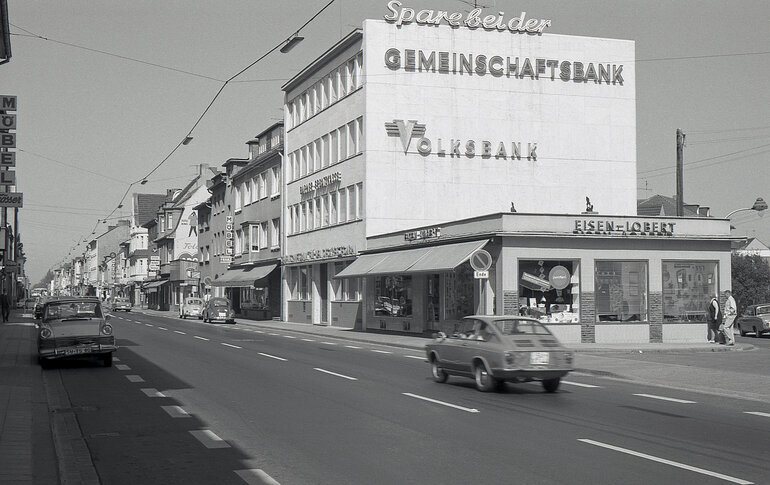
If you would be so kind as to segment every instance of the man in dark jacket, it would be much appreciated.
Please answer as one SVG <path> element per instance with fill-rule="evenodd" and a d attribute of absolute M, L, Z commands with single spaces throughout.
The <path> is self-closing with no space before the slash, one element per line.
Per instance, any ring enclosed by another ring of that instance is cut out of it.
<path fill-rule="evenodd" d="M 722 321 L 722 313 L 718 299 L 716 297 L 712 297 L 707 307 L 708 327 L 708 341 L 711 343 L 717 343 L 720 335 L 719 328 Z"/>
<path fill-rule="evenodd" d="M 8 321 L 10 310 L 10 302 L 7 294 L 4 291 L 0 296 L 0 303 L 2 315 L 2 320 L 4 323 Z"/>

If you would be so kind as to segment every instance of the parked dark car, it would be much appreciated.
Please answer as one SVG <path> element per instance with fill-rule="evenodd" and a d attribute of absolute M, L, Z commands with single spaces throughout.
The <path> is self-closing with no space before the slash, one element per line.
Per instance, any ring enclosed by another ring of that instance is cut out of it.
<path fill-rule="evenodd" d="M 111 311 L 115 312 L 121 310 L 128 312 L 130 312 L 132 308 L 132 304 L 128 298 L 118 297 L 111 300 Z"/>
<path fill-rule="evenodd" d="M 37 324 L 38 332 L 38 358 L 41 366 L 47 367 L 53 360 L 89 356 L 97 358 L 107 367 L 112 366 L 112 353 L 118 349 L 112 327 L 109 323 L 110 315 L 104 315 L 100 300 L 94 297 L 60 297 L 48 301 L 43 305 L 41 321 Z"/>
<path fill-rule="evenodd" d="M 770 333 L 770 303 L 764 303 L 747 307 L 743 314 L 736 318 L 735 325 L 738 329 L 741 336 L 745 336 L 747 332 L 752 332 L 757 338 L 764 334 Z"/>
<path fill-rule="evenodd" d="M 573 352 L 563 347 L 544 325 L 532 318 L 508 316 L 476 315 L 465 317 L 458 326 L 457 331 L 449 336 L 439 332 L 434 340 L 425 347 L 434 380 L 441 383 L 446 381 L 449 375 L 474 378 L 477 390 L 485 392 L 499 389 L 503 382 L 524 382 L 539 380 L 547 392 L 554 392 L 558 389 L 561 378 L 573 369 Z"/>
<path fill-rule="evenodd" d="M 213 297 L 204 303 L 202 311 L 202 317 L 204 322 L 224 321 L 226 323 L 235 323 L 235 313 L 229 300 L 223 297 Z"/>

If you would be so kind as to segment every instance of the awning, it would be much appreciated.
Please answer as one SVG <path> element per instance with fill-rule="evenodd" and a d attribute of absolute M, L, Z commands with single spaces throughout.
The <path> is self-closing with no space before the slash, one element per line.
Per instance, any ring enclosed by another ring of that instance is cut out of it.
<path fill-rule="evenodd" d="M 251 287 L 255 286 L 256 281 L 265 277 L 271 273 L 277 266 L 277 264 L 269 264 L 271 265 L 256 266 L 241 268 L 227 270 L 224 275 L 212 282 L 212 286 L 221 287 Z"/>
<path fill-rule="evenodd" d="M 442 245 L 442 246 L 425 247 L 382 253 L 362 255 L 334 277 L 338 278 L 357 277 L 361 276 L 383 274 L 403 274 L 428 272 L 433 273 L 450 271 L 469 259 L 472 253 L 484 246 L 488 241 L 484 240 Z"/>
<path fill-rule="evenodd" d="M 161 280 L 159 281 L 153 281 L 146 283 L 141 287 L 144 289 L 149 289 L 156 288 L 168 282 L 168 280 Z"/>

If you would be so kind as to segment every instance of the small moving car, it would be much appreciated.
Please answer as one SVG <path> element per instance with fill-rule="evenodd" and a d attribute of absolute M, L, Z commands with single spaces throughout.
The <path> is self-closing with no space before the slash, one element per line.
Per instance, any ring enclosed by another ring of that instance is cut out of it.
<path fill-rule="evenodd" d="M 37 324 L 38 332 L 37 342 L 39 362 L 45 369 L 53 360 L 86 356 L 99 359 L 106 368 L 112 365 L 112 353 L 118 349 L 112 327 L 109 323 L 111 316 L 103 313 L 100 300 L 95 297 L 63 297 L 46 302 L 43 306 L 41 321 Z"/>
<path fill-rule="evenodd" d="M 132 308 L 132 304 L 128 298 L 119 297 L 112 300 L 111 307 L 112 311 L 117 311 L 122 310 L 128 312 L 130 312 Z"/>
<path fill-rule="evenodd" d="M 202 299 L 195 297 L 187 297 L 184 301 L 180 308 L 180 318 L 186 319 L 188 316 L 193 317 L 197 317 L 198 319 L 202 319 L 202 312 L 204 303 Z"/>
<path fill-rule="evenodd" d="M 749 332 L 753 332 L 755 337 L 759 338 L 763 334 L 770 333 L 770 303 L 765 303 L 748 306 L 744 313 L 735 320 L 735 325 L 738 329 L 741 336 L 745 336 Z"/>
<path fill-rule="evenodd" d="M 573 370 L 573 352 L 563 347 L 544 325 L 530 317 L 475 315 L 465 317 L 451 337 L 439 332 L 431 343 L 426 345 L 426 352 L 434 381 L 441 383 L 446 382 L 450 375 L 474 378 L 477 390 L 484 392 L 499 390 L 504 382 L 524 382 L 539 380 L 547 392 L 555 392 L 558 388 L 562 377 Z"/>
<path fill-rule="evenodd" d="M 220 320 L 226 323 L 235 323 L 235 313 L 229 300 L 223 297 L 213 297 L 206 301 L 202 310 L 202 318 L 204 322 L 212 322 L 216 320 Z"/>

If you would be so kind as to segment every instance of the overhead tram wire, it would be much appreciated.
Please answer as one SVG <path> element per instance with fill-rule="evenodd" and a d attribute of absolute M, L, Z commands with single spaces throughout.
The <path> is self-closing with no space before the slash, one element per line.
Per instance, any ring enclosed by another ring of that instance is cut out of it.
<path fill-rule="evenodd" d="M 712 164 L 704 165 L 696 167 L 692 167 L 692 165 L 721 158 L 744 153 L 763 148 L 770 147 L 770 144 L 763 144 L 765 145 L 760 145 L 746 149 L 724 154 L 698 160 L 683 164 L 686 166 L 691 166 L 687 168 L 700 168 L 712 165 Z M 656 172 L 664 172 L 676 170 L 672 167 L 661 167 L 661 168 L 646 170 L 638 173 L 638 176 L 649 174 Z M 763 153 L 768 150 L 764 150 L 754 154 L 750 154 L 749 156 Z M 722 160 L 713 164 L 724 163 L 730 160 Z M 653 176 L 663 175 L 662 174 L 650 175 Z"/>

